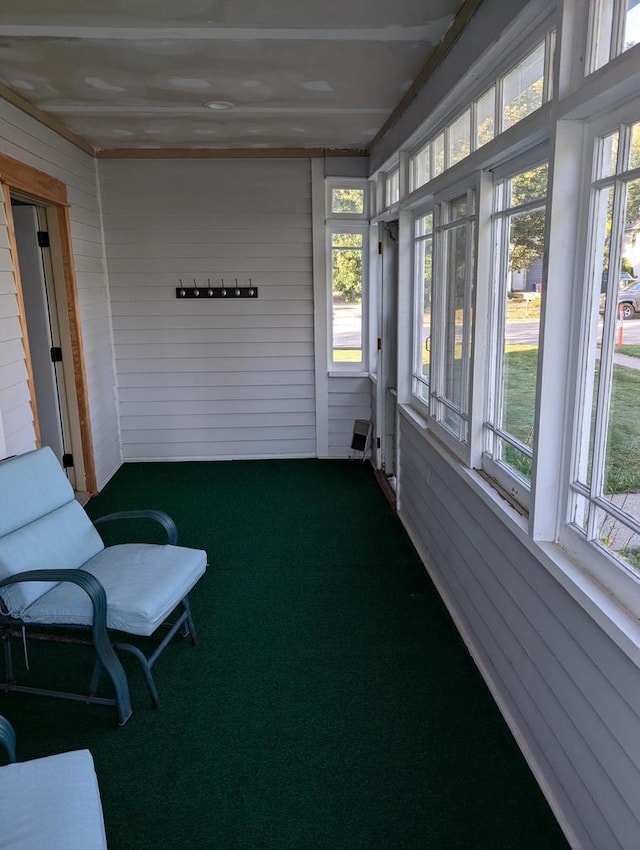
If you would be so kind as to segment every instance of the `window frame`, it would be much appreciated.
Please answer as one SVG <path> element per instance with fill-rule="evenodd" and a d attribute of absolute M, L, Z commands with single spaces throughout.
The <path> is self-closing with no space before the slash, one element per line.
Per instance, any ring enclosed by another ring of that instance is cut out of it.
<path fill-rule="evenodd" d="M 471 156 L 540 110 L 551 100 L 556 87 L 554 81 L 554 60 L 556 49 L 556 21 L 545 20 L 520 44 L 517 53 L 510 55 L 508 61 L 496 68 L 494 73 L 483 76 L 480 83 L 471 89 L 471 97 L 466 94 L 458 100 L 456 108 L 448 113 L 445 119 L 434 123 L 429 131 L 419 135 L 408 150 L 409 193 L 418 193 L 431 181 L 440 177 L 451 168 L 457 168 Z M 503 80 L 517 69 L 536 50 L 543 46 L 542 102 L 540 106 L 505 129 L 503 125 Z M 469 154 L 453 164 L 449 162 L 449 140 L 450 130 L 468 109 L 470 113 Z M 477 145 L 477 103 L 489 93 L 494 89 L 494 119 L 493 138 Z M 417 160 L 422 155 L 427 155 L 429 179 L 421 184 L 417 182 Z M 435 173 L 435 143 L 441 140 L 443 145 L 442 168 Z"/>
<path fill-rule="evenodd" d="M 475 301 L 477 270 L 480 194 L 480 174 L 472 171 L 465 180 L 454 183 L 434 196 L 428 203 L 413 209 L 413 277 L 410 403 L 421 417 L 426 419 L 429 428 L 465 465 L 470 465 L 472 438 L 474 349 L 475 329 Z M 448 287 L 452 282 L 446 278 L 447 240 L 450 232 L 458 227 L 464 223 L 467 238 L 465 252 L 464 310 L 462 350 L 462 403 L 459 408 L 445 393 L 447 363 L 445 334 L 440 321 L 446 314 Z M 417 219 L 433 211 L 433 240 L 430 367 L 429 376 L 429 400 L 428 405 L 414 392 L 418 355 L 416 343 L 418 338 L 421 312 L 418 308 L 418 294 L 424 282 L 415 262 L 417 241 L 415 228 Z M 450 221 L 445 213 L 448 206 L 464 195 L 468 205 L 473 197 L 473 212 Z M 458 435 L 444 422 L 447 410 L 459 418 L 461 424 L 465 422 L 466 436 Z"/>
<path fill-rule="evenodd" d="M 385 173 L 384 182 L 385 200 L 384 205 L 385 210 L 397 205 L 400 199 L 400 164 Z"/>
<path fill-rule="evenodd" d="M 326 194 L 325 201 L 327 222 L 331 220 L 343 220 L 348 221 L 352 220 L 369 221 L 369 180 L 366 178 L 326 178 Z M 355 213 L 341 213 L 332 211 L 333 189 L 355 189 L 363 191 L 363 211 Z"/>
<path fill-rule="evenodd" d="M 369 353 L 368 338 L 368 307 L 369 301 L 368 292 L 369 270 L 369 222 L 363 222 L 334 220 L 326 223 L 328 295 L 327 303 L 328 313 L 328 367 L 330 373 L 363 373 L 368 372 Z M 334 247 L 332 243 L 332 237 L 338 234 L 357 234 L 362 235 L 362 290 L 360 332 L 361 346 L 361 359 L 353 362 L 334 360 L 333 284 L 332 275 L 332 252 Z"/>
<path fill-rule="evenodd" d="M 369 248 L 369 211 L 372 205 L 370 194 L 372 190 L 372 181 L 368 178 L 348 178 L 326 177 L 325 182 L 325 250 L 327 299 L 326 304 L 327 340 L 326 362 L 329 374 L 368 374 L 369 354 L 369 279 L 370 267 Z M 359 233 L 363 234 L 362 255 L 362 264 L 361 347 L 362 355 L 361 360 L 354 362 L 334 360 L 333 286 L 332 263 L 332 236 L 338 233 Z M 363 213 L 332 213 L 332 206 L 333 189 L 357 189 L 363 191 Z"/>
<path fill-rule="evenodd" d="M 532 503 L 533 479 L 530 483 L 495 455 L 489 444 L 501 439 L 531 457 L 532 466 L 535 462 L 535 442 L 529 449 L 520 445 L 517 439 L 495 423 L 498 410 L 503 396 L 504 376 L 504 338 L 506 326 L 506 314 L 505 307 L 507 263 L 509 245 L 505 228 L 514 215 L 545 208 L 545 232 L 548 225 L 550 201 L 549 183 L 550 169 L 545 197 L 514 206 L 497 209 L 497 192 L 499 185 L 517 176 L 545 164 L 549 167 L 549 146 L 546 144 L 531 148 L 519 156 L 501 163 L 492 170 L 491 231 L 491 250 L 489 292 L 488 344 L 487 348 L 485 409 L 483 413 L 483 443 L 481 464 L 486 473 L 523 508 L 528 511 Z M 543 324 L 540 318 L 536 373 L 538 377 L 541 365 Z M 534 434 L 537 430 L 540 410 L 537 377 L 534 416 Z M 548 248 L 545 236 L 545 255 Z M 546 276 L 543 271 L 543 289 Z"/>
<path fill-rule="evenodd" d="M 428 381 L 425 381 L 421 368 L 423 343 L 422 338 L 424 286 L 424 276 L 417 262 L 419 244 L 430 237 L 431 241 L 432 272 L 431 279 L 431 310 L 433 306 L 434 265 L 434 232 L 435 206 L 432 200 L 427 207 L 415 211 L 412 221 L 413 274 L 412 323 L 411 354 L 411 403 L 424 417 L 429 417 L 431 384 L 431 355 L 430 360 Z M 428 215 L 432 215 L 432 224 L 430 234 L 417 235 L 417 222 Z M 426 388 L 426 399 L 417 394 L 418 383 Z"/>
<path fill-rule="evenodd" d="M 597 178 L 594 174 L 599 155 L 599 141 L 623 125 L 630 126 L 640 121 L 640 96 L 632 101 L 598 117 L 586 125 L 584 149 L 583 184 L 585 188 L 579 222 L 579 242 L 576 248 L 576 255 L 582 258 L 575 271 L 574 291 L 582 302 L 582 309 L 577 317 L 572 364 L 576 378 L 575 394 L 566 416 L 567 451 L 563 485 L 563 498 L 564 510 L 558 530 L 557 539 L 559 544 L 616 599 L 623 600 L 631 610 L 640 611 L 640 573 L 597 541 L 588 539 L 588 535 L 580 532 L 572 520 L 575 498 L 593 498 L 594 505 L 617 517 L 624 524 L 630 522 L 614 504 L 591 497 L 591 490 L 576 480 L 584 448 L 584 424 L 585 385 L 590 377 L 587 366 L 592 336 L 591 317 L 594 307 L 595 291 L 593 263 L 597 247 L 589 248 L 593 240 L 593 224 L 595 216 L 596 197 L 607 180 Z M 627 179 L 640 179 L 640 167 L 622 172 L 635 176 Z M 613 352 L 615 342 L 610 328 L 606 346 Z M 612 182 L 616 182 L 621 171 L 617 170 Z M 640 530 L 640 519 L 634 522 Z M 611 284 L 610 293 L 616 284 Z"/>
<path fill-rule="evenodd" d="M 584 76 L 587 77 L 599 71 L 618 57 L 638 46 L 639 42 L 625 49 L 624 44 L 625 27 L 627 11 L 627 0 L 592 0 L 589 4 L 589 10 L 585 65 L 584 70 Z M 605 16 L 604 7 L 608 4 L 611 10 L 609 38 L 600 39 L 600 25 Z"/>

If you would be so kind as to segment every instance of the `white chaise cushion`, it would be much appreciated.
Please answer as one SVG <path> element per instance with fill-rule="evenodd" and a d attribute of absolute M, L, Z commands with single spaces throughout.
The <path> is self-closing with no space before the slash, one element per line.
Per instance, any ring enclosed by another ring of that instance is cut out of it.
<path fill-rule="evenodd" d="M 16 850 L 105 850 L 107 846 L 97 779 L 89 750 L 80 750 L 0 767 L 0 846 Z"/>
<path fill-rule="evenodd" d="M 70 502 L 0 538 L 0 580 L 24 571 L 44 569 L 75 569 L 80 567 L 104 548 L 102 540 L 80 504 L 72 499 Z M 10 614 L 19 618 L 28 606 L 55 584 L 39 582 L 25 582 L 3 588 L 1 593 Z M 43 481 L 42 487 L 47 487 L 47 481 Z"/>
<path fill-rule="evenodd" d="M 206 571 L 206 554 L 203 550 L 167 545 L 131 543 L 107 547 L 88 561 L 82 568 L 96 576 L 103 586 L 107 597 L 107 628 L 147 636 L 152 634 Z M 90 625 L 92 621 L 92 606 L 86 593 L 72 583 L 64 582 L 57 585 L 26 609 L 22 616 L 25 622 L 49 624 L 71 624 Z"/>
<path fill-rule="evenodd" d="M 49 447 L 43 448 L 0 461 L 0 537 L 37 519 L 74 500 L 74 492 L 59 462 Z"/>

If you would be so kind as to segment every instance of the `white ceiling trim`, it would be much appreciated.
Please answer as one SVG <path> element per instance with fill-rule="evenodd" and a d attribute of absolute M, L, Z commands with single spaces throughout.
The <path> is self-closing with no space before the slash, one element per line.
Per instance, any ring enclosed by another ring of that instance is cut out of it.
<path fill-rule="evenodd" d="M 299 41 L 329 41 L 434 42 L 439 40 L 443 32 L 454 19 L 451 15 L 422 26 L 403 27 L 398 25 L 369 29 L 347 28 L 315 29 L 299 28 L 275 29 L 263 28 L 174 27 L 151 27 L 30 25 L 0 25 L 0 36 L 17 38 L 68 38 L 102 40 L 156 40 L 177 39 L 181 40 L 260 41 L 272 40 Z"/>
<path fill-rule="evenodd" d="M 115 116 L 124 114 L 131 115 L 204 115 L 225 118 L 240 114 L 265 114 L 272 115 L 276 114 L 345 115 L 359 114 L 366 115 L 388 115 L 388 110 L 383 108 L 349 107 L 307 107 L 303 106 L 289 107 L 249 106 L 236 105 L 229 109 L 217 113 L 205 106 L 130 106 L 87 104 L 82 104 L 71 102 L 61 102 L 63 103 L 47 104 L 46 112 L 64 114 L 110 115 Z"/>

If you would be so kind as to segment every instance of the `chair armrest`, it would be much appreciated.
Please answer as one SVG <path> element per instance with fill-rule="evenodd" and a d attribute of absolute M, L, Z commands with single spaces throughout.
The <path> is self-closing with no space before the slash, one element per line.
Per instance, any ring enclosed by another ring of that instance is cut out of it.
<path fill-rule="evenodd" d="M 105 643 L 110 646 L 106 625 L 107 603 L 106 594 L 104 588 L 98 579 L 90 573 L 79 569 L 45 569 L 25 571 L 11 576 L 0 581 L 0 588 L 11 585 L 24 582 L 70 582 L 78 586 L 89 596 L 93 609 L 93 636 L 96 647 L 104 647 Z"/>
<path fill-rule="evenodd" d="M 93 520 L 93 524 L 96 525 L 116 520 L 129 519 L 138 519 L 145 518 L 154 520 L 163 526 L 166 532 L 169 544 L 176 545 L 178 539 L 177 528 L 174 521 L 169 515 L 162 511 L 149 509 L 147 510 L 138 510 L 115 512 Z"/>
<path fill-rule="evenodd" d="M 7 752 L 10 764 L 16 761 L 15 746 L 16 739 L 14 730 L 12 726 L 6 718 L 0 715 L 0 741 L 4 746 Z"/>
<path fill-rule="evenodd" d="M 115 702 L 118 708 L 120 726 L 125 724 L 132 712 L 126 674 L 110 640 L 107 629 L 107 599 L 105 589 L 98 579 L 86 570 L 73 569 L 50 569 L 23 571 L 0 581 L 0 588 L 23 582 L 70 582 L 80 587 L 89 597 L 93 608 L 92 627 L 93 645 L 100 662 L 110 675 L 116 692 Z"/>

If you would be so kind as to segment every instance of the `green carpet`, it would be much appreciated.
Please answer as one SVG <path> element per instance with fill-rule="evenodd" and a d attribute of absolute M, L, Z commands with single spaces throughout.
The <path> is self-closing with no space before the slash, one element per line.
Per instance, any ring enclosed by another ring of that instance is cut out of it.
<path fill-rule="evenodd" d="M 123 658 L 130 677 L 134 714 L 126 726 L 117 729 L 114 709 L 13 694 L 0 697 L 0 709 L 16 726 L 20 760 L 85 746 L 93 753 L 100 784 L 110 850 L 186 849 L 250 850 L 421 848 L 473 850 L 552 850 L 568 846 L 402 527 L 379 488 L 369 467 L 355 462 L 302 460 L 125 465 L 87 509 L 92 516 L 141 507 L 164 509 L 176 518 L 181 543 L 207 549 L 210 567 L 190 597 L 201 645 L 176 640 L 154 668 L 163 706 L 153 711 L 134 659 Z M 80 672 L 88 678 L 92 658 L 86 650 L 38 644 L 32 648 L 32 675 L 68 685 Z M 126 534 L 148 529 L 143 522 Z"/>

